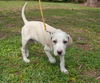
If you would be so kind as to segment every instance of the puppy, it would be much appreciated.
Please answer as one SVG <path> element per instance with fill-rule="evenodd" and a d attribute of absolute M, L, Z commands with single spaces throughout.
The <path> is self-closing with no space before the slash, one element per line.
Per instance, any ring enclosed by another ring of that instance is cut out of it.
<path fill-rule="evenodd" d="M 23 59 L 26 63 L 29 63 L 30 61 L 28 58 L 29 54 L 27 46 L 28 41 L 31 39 L 40 43 L 44 46 L 44 50 L 50 62 L 51 63 L 55 63 L 56 61 L 56 59 L 52 56 L 50 52 L 53 51 L 55 56 L 59 56 L 60 58 L 60 68 L 61 72 L 63 72 L 67 74 L 68 74 L 68 72 L 66 68 L 65 67 L 65 62 L 64 57 L 66 50 L 67 47 L 72 44 L 72 39 L 69 34 L 66 33 L 59 29 L 57 29 L 47 24 L 46 25 L 46 30 L 44 30 L 44 27 L 43 22 L 37 21 L 28 21 L 25 16 L 24 13 L 25 8 L 27 4 L 28 3 L 25 3 L 22 9 L 22 18 L 24 22 L 25 25 L 23 26 L 21 34 L 22 36 L 22 48 L 21 48 Z"/>

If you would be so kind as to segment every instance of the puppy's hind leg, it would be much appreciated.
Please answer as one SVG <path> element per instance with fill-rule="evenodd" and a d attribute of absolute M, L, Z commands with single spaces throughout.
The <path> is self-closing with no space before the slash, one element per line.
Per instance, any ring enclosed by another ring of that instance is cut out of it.
<path fill-rule="evenodd" d="M 22 48 L 21 48 L 23 59 L 26 63 L 29 63 L 31 61 L 27 58 L 29 55 L 29 54 L 27 46 L 28 40 L 27 41 L 22 39 Z"/>
<path fill-rule="evenodd" d="M 56 61 L 57 60 L 53 57 L 52 56 L 50 53 L 50 49 L 47 45 L 46 47 L 45 45 L 44 50 L 50 62 L 51 63 L 55 63 Z"/>

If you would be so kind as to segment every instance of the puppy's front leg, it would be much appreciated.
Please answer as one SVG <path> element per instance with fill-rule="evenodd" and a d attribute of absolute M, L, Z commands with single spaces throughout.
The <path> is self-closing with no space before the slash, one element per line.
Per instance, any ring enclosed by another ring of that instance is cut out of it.
<path fill-rule="evenodd" d="M 61 72 L 63 72 L 67 74 L 68 74 L 68 70 L 65 68 L 65 64 L 64 55 L 61 55 L 60 58 L 60 66 Z"/>
<path fill-rule="evenodd" d="M 50 53 L 50 49 L 47 45 L 46 47 L 45 45 L 44 50 L 50 62 L 51 63 L 55 63 L 56 61 L 57 60 L 53 57 L 52 56 Z"/>

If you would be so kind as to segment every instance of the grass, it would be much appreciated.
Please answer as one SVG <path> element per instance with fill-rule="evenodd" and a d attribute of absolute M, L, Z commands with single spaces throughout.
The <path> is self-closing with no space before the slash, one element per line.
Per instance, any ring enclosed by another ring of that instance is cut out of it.
<path fill-rule="evenodd" d="M 0 83 L 99 83 L 100 81 L 95 79 L 100 76 L 100 25 L 100 8 L 96 8 L 84 7 L 77 4 L 65 3 L 55 3 L 43 2 L 45 18 L 46 22 L 51 25 L 57 28 L 59 28 L 63 30 L 71 35 L 74 41 L 73 45 L 71 48 L 67 49 L 65 57 L 66 64 L 66 68 L 71 72 L 67 75 L 64 75 L 66 74 L 60 72 L 59 65 L 59 57 L 55 57 L 57 58 L 57 63 L 55 64 L 50 64 L 43 50 L 43 47 L 39 44 L 29 44 L 30 53 L 30 57 L 29 57 L 31 60 L 30 64 L 26 64 L 22 59 L 20 50 L 21 44 L 21 34 L 20 36 L 21 27 L 23 26 L 23 22 L 21 18 L 21 8 L 25 2 L 21 1 L 7 1 L 9 2 L 4 1 L 0 1 Z M 41 20 L 40 12 L 38 8 L 38 2 L 29 2 L 25 12 L 28 19 L 29 20 Z"/>

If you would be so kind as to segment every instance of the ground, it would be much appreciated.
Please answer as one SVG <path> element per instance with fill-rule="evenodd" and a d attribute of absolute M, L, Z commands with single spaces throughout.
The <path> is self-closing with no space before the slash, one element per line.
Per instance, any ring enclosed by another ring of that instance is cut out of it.
<path fill-rule="evenodd" d="M 23 62 L 20 49 L 21 45 L 21 34 L 20 34 L 22 26 L 24 25 L 21 16 L 21 9 L 24 3 L 23 1 L 10 1 L 6 2 L 4 1 L 0 1 L 0 83 L 100 83 L 100 79 L 99 81 L 98 79 L 100 75 L 100 8 L 95 8 L 85 7 L 77 4 L 65 3 L 57 3 L 43 2 L 44 13 L 46 22 L 47 23 L 52 26 L 63 30 L 71 35 L 73 39 L 73 46 L 66 50 L 65 60 L 66 62 L 66 67 L 69 71 L 68 75 L 65 74 L 60 72 L 59 63 L 59 57 L 55 57 L 57 58 L 57 63 L 55 64 L 50 64 L 43 50 L 43 47 L 39 44 L 35 43 L 37 44 L 30 43 L 29 45 L 30 53 L 30 57 L 31 62 L 28 64 L 24 62 Z M 38 2 L 28 2 L 28 5 L 25 11 L 27 19 L 30 20 L 41 20 L 41 17 L 38 5 Z"/>

